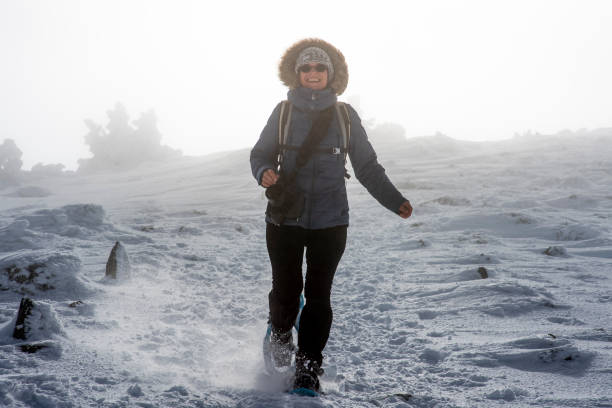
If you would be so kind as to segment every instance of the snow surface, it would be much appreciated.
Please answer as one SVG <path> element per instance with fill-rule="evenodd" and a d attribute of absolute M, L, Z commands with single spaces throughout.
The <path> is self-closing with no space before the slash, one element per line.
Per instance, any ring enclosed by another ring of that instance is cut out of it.
<path fill-rule="evenodd" d="M 462 407 L 611 407 L 612 395 L 612 134 L 589 136 L 523 138 L 497 143 L 468 143 L 437 136 L 375 146 L 391 178 L 415 206 L 414 216 L 405 221 L 381 207 L 353 178 L 348 183 L 351 217 L 347 248 L 336 275 L 333 293 L 334 323 L 325 355 L 324 396 L 316 399 L 282 394 L 283 380 L 264 375 L 261 348 L 267 317 L 267 296 L 271 282 L 264 232 L 265 197 L 250 175 L 247 150 L 196 158 L 185 158 L 117 173 L 51 175 L 0 191 L 0 406 L 13 407 Z M 10 337 L 22 295 L 35 299 L 35 340 L 48 346 L 35 353 L 20 352 L 23 341 Z M 117 281 L 104 277 L 107 258 L 116 240 L 129 252 L 131 278 Z"/>

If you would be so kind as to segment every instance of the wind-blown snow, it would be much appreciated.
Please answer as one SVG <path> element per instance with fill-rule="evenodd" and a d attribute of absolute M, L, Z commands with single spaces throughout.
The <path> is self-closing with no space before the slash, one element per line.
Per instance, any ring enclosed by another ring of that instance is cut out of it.
<path fill-rule="evenodd" d="M 383 208 L 352 178 L 348 183 L 351 218 L 347 248 L 338 270 L 332 295 L 334 322 L 325 355 L 324 394 L 319 400 L 282 394 L 284 379 L 265 376 L 260 350 L 267 320 L 267 297 L 271 279 L 265 243 L 263 190 L 251 178 L 246 150 L 198 158 L 184 158 L 116 173 L 51 175 L 0 191 L 0 405 L 10 407 L 169 407 L 318 407 L 599 407 L 612 406 L 612 135 L 600 135 L 525 139 L 490 144 L 461 142 L 442 136 L 374 144 L 390 177 L 416 207 L 412 218 L 403 220 Z M 27 295 L 39 305 L 34 320 L 40 330 L 30 339 L 48 346 L 36 353 L 24 353 L 18 348 L 27 342 L 11 338 L 21 295 Z M 117 281 L 104 277 L 107 258 L 116 240 L 122 242 L 130 258 L 131 278 Z"/>

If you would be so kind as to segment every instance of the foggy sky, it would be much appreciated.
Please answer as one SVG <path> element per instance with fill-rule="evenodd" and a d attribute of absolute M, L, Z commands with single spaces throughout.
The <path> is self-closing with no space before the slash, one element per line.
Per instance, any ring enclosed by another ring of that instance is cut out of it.
<path fill-rule="evenodd" d="M 287 96 L 277 77 L 277 62 L 287 46 L 304 37 L 320 37 L 339 47 L 348 61 L 350 81 L 342 100 L 355 101 L 358 94 L 364 118 L 401 123 L 409 138 L 441 132 L 458 139 L 481 140 L 503 139 L 528 130 L 551 134 L 562 129 L 612 127 L 612 46 L 612 5 L 605 1 L 498 1 L 366 2 L 344 1 L 272 2 L 124 1 L 32 0 L 0 3 L 0 139 L 13 138 L 24 153 L 25 169 L 37 163 L 61 163 L 75 169 L 77 158 L 90 156 L 82 138 L 88 132 L 82 120 L 89 118 L 105 125 L 106 111 L 119 101 L 126 106 L 133 119 L 152 107 L 157 113 L 164 143 L 191 155 L 253 146 L 276 103 Z"/>

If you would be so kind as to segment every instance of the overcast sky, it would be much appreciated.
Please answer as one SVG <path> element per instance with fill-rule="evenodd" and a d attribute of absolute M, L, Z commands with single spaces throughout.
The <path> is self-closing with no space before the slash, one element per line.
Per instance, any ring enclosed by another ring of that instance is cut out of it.
<path fill-rule="evenodd" d="M 359 100 L 365 119 L 402 124 L 408 137 L 429 135 L 438 131 L 454 138 L 474 140 L 504 139 L 528 130 L 551 133 L 564 129 L 612 127 L 612 2 L 583 0 L 441 1 L 244 1 L 24 0 L 0 0 L 0 141 L 12 137 L 23 152 L 25 169 L 37 163 L 62 163 L 74 170 L 77 158 L 90 156 L 82 137 L 88 132 L 82 120 L 89 118 L 106 125 L 106 111 L 119 101 L 125 105 L 133 119 L 152 107 L 157 113 L 164 143 L 191 155 L 253 146 L 276 103 L 287 96 L 277 76 L 277 62 L 286 48 L 303 37 L 321 37 L 342 50 L 349 65 L 350 81 L 342 100 Z"/>

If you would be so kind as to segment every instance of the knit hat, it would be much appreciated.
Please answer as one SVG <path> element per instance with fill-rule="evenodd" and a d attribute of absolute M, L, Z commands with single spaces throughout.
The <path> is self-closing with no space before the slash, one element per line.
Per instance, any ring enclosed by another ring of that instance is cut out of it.
<path fill-rule="evenodd" d="M 334 68 L 330 58 L 328 54 L 322 49 L 318 47 L 312 46 L 301 51 L 296 61 L 295 68 L 295 73 L 297 74 L 301 66 L 307 65 L 311 63 L 318 63 L 327 66 L 328 71 L 329 81 L 333 79 L 334 72 Z"/>

